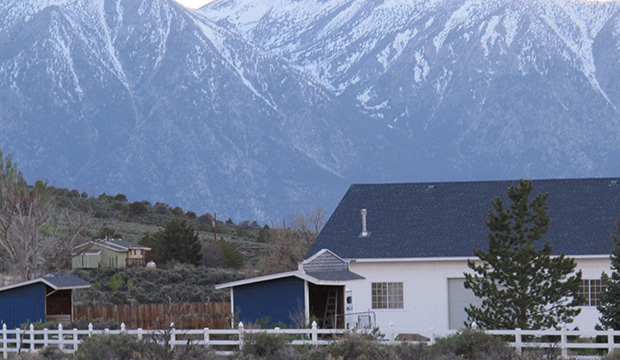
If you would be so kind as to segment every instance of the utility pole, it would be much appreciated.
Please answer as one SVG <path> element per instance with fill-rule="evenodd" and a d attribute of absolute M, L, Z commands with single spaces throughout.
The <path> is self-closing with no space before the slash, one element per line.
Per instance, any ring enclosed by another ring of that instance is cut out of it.
<path fill-rule="evenodd" d="M 217 227 L 216 212 L 214 212 L 213 221 L 212 223 L 214 231 L 214 242 L 217 242 Z"/>

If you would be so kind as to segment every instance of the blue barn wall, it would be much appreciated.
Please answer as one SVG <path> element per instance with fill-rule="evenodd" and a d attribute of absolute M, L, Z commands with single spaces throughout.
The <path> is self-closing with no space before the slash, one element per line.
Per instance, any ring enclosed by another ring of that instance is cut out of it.
<path fill-rule="evenodd" d="M 11 289 L 0 292 L 0 324 L 5 323 L 8 328 L 15 328 L 27 322 L 45 322 L 45 303 L 46 285 L 42 283 L 35 283 L 30 285 Z"/>
<path fill-rule="evenodd" d="M 233 291 L 235 312 L 239 310 L 239 320 L 245 324 L 254 323 L 269 316 L 269 325 L 273 325 L 281 322 L 290 326 L 293 325 L 292 317 L 304 311 L 304 281 L 295 277 L 284 278 L 239 286 L 235 287 Z"/>

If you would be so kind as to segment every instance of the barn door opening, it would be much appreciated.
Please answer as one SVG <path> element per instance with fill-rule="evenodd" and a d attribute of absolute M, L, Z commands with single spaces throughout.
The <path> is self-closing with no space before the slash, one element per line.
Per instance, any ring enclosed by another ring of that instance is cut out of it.
<path fill-rule="evenodd" d="M 344 316 L 345 302 L 344 298 L 345 286 L 322 286 L 309 284 L 310 318 L 316 320 L 319 327 L 327 329 L 344 328 L 345 321 Z"/>
<path fill-rule="evenodd" d="M 72 320 L 72 290 L 54 290 L 47 286 L 46 297 L 46 321 L 57 322 L 64 324 L 70 323 Z"/>

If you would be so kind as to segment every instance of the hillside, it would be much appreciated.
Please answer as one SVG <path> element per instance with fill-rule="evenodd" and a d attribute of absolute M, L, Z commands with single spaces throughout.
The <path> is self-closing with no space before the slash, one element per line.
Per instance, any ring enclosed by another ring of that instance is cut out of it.
<path fill-rule="evenodd" d="M 317 234 L 300 222 L 291 224 L 296 230 L 271 227 L 247 220 L 236 224 L 230 219 L 222 221 L 215 218 L 215 214 L 205 213 L 200 215 L 163 203 L 152 204 L 148 201 L 128 202 L 125 194 L 108 195 L 104 193 L 95 197 L 73 190 L 52 187 L 46 188 L 44 197 L 37 197 L 37 192 L 44 188 L 41 181 L 33 187 L 26 186 L 26 195 L 18 197 L 18 201 L 26 198 L 42 209 L 48 209 L 47 205 L 51 200 L 53 216 L 39 224 L 36 219 L 47 214 L 37 210 L 24 220 L 36 227 L 41 234 L 25 241 L 34 246 L 40 260 L 29 268 L 35 278 L 44 274 L 73 272 L 91 283 L 93 288 L 77 293 L 77 302 L 83 304 L 112 303 L 116 304 L 127 303 L 204 302 L 225 300 L 230 294 L 226 291 L 214 291 L 215 284 L 268 273 L 294 269 Z M 111 237 L 140 244 L 147 235 L 151 238 L 169 224 L 182 221 L 198 236 L 201 260 L 192 266 L 190 259 L 178 258 L 165 262 L 155 259 L 155 248 L 147 254 L 147 260 L 153 259 L 157 261 L 157 269 L 135 267 L 123 269 L 103 268 L 71 270 L 71 247 L 89 240 Z M 23 277 L 27 274 L 14 272 L 24 268 L 18 266 L 12 267 L 12 261 L 4 242 L 0 248 L 0 275 Z M 0 218 L 6 220 L 11 207 L 7 201 L 3 201 Z M 54 246 L 50 258 L 47 253 L 47 246 Z M 11 224 L 9 234 L 13 235 L 17 228 Z M 77 237 L 64 237 L 65 233 L 76 233 Z M 0 188 L 7 189 L 3 180 Z M 291 262 L 279 258 L 296 259 Z"/>

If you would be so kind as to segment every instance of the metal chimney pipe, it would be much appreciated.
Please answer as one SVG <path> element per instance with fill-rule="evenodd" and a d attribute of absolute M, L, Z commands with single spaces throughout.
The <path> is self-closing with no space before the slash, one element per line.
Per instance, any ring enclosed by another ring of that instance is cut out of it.
<path fill-rule="evenodd" d="M 362 221 L 362 231 L 361 236 L 364 237 L 368 236 L 366 218 L 367 210 L 365 209 L 361 209 Z"/>

